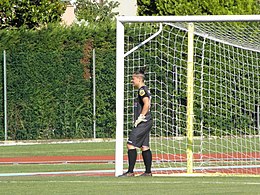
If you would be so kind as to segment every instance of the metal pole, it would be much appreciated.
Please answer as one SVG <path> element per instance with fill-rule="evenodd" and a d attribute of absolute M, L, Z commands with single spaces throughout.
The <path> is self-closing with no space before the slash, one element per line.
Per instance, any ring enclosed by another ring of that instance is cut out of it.
<path fill-rule="evenodd" d="M 96 84 L 95 69 L 95 64 L 96 66 L 95 57 L 96 59 L 95 53 L 95 49 L 93 49 L 93 126 L 94 140 L 96 137 Z"/>
<path fill-rule="evenodd" d="M 257 123 L 258 135 L 260 135 L 260 105 L 257 105 L 257 114 L 256 112 L 257 116 Z"/>
<path fill-rule="evenodd" d="M 7 91 L 6 76 L 6 53 L 5 49 L 3 55 L 4 59 L 4 65 L 3 69 L 4 79 L 4 121 L 5 137 L 5 141 L 7 141 L 7 136 L 8 138 L 7 133 Z"/>
<path fill-rule="evenodd" d="M 194 57 L 194 24 L 189 22 L 188 27 L 188 51 L 187 72 L 187 123 L 186 127 L 187 129 L 187 173 L 191 174 L 192 172 L 193 174 L 193 144 L 194 118 Z"/>
<path fill-rule="evenodd" d="M 123 170 L 124 140 L 123 142 L 124 136 L 124 84 L 124 26 L 121 22 L 117 20 L 117 27 L 116 31 L 117 35 L 116 43 L 117 47 L 116 52 L 116 141 L 115 162 L 115 176 L 119 176 L 119 175 L 123 174 Z"/>

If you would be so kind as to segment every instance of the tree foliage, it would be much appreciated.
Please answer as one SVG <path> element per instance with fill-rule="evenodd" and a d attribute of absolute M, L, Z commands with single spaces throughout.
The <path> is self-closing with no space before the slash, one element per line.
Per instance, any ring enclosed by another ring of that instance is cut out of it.
<path fill-rule="evenodd" d="M 138 14 L 141 15 L 226 15 L 239 14 L 243 15 L 258 14 L 260 13 L 260 4 L 258 0 L 213 0 L 209 1 L 187 0 L 137 0 L 138 8 Z"/>
<path fill-rule="evenodd" d="M 113 10 L 119 6 L 119 3 L 116 1 L 111 1 L 105 0 L 99 3 L 95 2 L 97 1 L 85 0 L 77 0 L 74 4 L 76 8 L 75 12 L 78 20 L 84 20 L 88 22 L 88 23 L 92 23 L 109 22 L 113 21 L 113 20 L 118 13 L 119 12 L 114 12 Z"/>
<path fill-rule="evenodd" d="M 22 26 L 25 26 L 30 29 L 44 25 L 48 23 L 59 21 L 61 20 L 61 16 L 65 10 L 65 4 L 59 0 L 0 0 L 0 29 L 11 28 L 18 28 Z"/>

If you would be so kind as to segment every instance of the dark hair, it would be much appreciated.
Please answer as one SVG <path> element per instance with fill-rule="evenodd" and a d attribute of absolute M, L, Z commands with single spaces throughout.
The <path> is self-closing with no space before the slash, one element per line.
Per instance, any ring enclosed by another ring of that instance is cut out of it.
<path fill-rule="evenodd" d="M 133 74 L 142 76 L 144 81 L 145 77 L 145 73 L 146 67 L 142 67 L 144 68 L 140 68 L 140 69 L 135 71 Z"/>

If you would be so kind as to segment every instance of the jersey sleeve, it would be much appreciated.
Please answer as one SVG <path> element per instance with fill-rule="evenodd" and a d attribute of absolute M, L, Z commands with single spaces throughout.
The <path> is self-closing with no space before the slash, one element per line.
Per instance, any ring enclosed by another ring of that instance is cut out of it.
<path fill-rule="evenodd" d="M 141 88 L 139 91 L 139 98 L 140 96 L 142 100 L 144 97 L 150 97 L 150 94 L 146 88 Z"/>

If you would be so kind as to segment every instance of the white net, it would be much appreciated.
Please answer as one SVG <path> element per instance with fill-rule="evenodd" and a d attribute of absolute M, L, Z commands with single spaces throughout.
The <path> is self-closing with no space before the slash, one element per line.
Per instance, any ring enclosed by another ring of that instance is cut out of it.
<path fill-rule="evenodd" d="M 194 93 L 194 105 L 193 142 L 192 148 L 193 156 L 193 172 L 202 173 L 260 174 L 260 126 L 259 122 L 260 92 L 260 69 L 259 65 L 260 55 L 260 22 L 222 22 L 202 23 L 196 22 L 195 26 L 194 39 L 194 83 L 193 87 Z M 124 121 L 125 137 L 127 137 L 133 126 L 133 102 L 136 95 L 131 83 L 132 74 L 136 69 L 146 66 L 147 73 L 146 78 L 146 84 L 150 89 L 152 96 L 152 112 L 154 123 L 151 135 L 151 148 L 153 155 L 153 171 L 166 174 L 187 172 L 187 157 L 186 153 L 187 145 L 186 129 L 187 107 L 187 72 L 188 34 L 187 23 L 125 23 L 125 48 L 126 54 L 125 58 Z M 142 157 L 136 168 L 143 168 Z"/>

